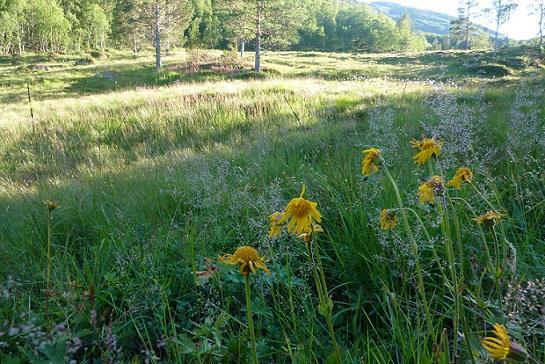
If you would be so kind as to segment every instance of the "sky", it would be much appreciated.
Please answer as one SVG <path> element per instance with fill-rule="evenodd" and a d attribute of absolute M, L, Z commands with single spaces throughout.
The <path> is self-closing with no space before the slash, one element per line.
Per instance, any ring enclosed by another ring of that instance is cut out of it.
<path fill-rule="evenodd" d="M 509 22 L 505 24 L 500 28 L 500 32 L 510 38 L 522 40 L 533 38 L 537 35 L 538 29 L 537 21 L 534 17 L 529 15 L 528 6 L 532 0 L 518 0 L 519 5 L 516 11 L 512 14 Z M 459 5 L 459 0 L 384 0 L 398 3 L 405 6 L 432 10 L 454 16 L 456 16 Z M 482 16 L 472 20 L 477 23 L 495 30 L 494 22 L 487 16 Z M 481 8 L 491 7 L 492 0 L 480 0 Z"/>

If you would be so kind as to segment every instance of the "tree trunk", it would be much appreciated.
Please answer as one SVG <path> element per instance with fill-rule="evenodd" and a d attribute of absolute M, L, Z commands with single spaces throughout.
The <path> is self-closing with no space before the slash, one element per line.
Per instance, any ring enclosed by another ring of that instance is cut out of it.
<path fill-rule="evenodd" d="M 255 56 L 255 72 L 258 73 L 261 71 L 261 28 L 263 0 L 257 0 L 256 23 L 256 33 Z"/>
<path fill-rule="evenodd" d="M 468 50 L 469 48 L 469 37 L 470 19 L 469 12 L 470 10 L 468 6 L 468 13 L 466 21 L 465 42 L 465 49 Z"/>
<path fill-rule="evenodd" d="M 161 45 L 160 22 L 160 8 L 159 3 L 157 0 L 155 3 L 155 30 L 154 34 L 155 44 L 155 48 L 156 70 L 159 71 L 162 66 L 161 55 Z"/>
<path fill-rule="evenodd" d="M 499 46 L 499 42 L 498 38 L 499 32 L 499 20 L 498 18 L 496 25 L 495 35 L 494 52 L 494 57 L 496 57 Z"/>
<path fill-rule="evenodd" d="M 245 47 L 245 41 L 246 40 L 242 39 L 240 41 L 240 57 L 242 58 L 244 57 Z"/>
<path fill-rule="evenodd" d="M 539 14 L 539 50 L 542 54 L 543 52 L 543 22 L 545 22 L 545 2 L 542 2 Z"/>
<path fill-rule="evenodd" d="M 133 52 L 135 56 L 138 52 L 137 40 L 136 35 L 137 34 L 133 33 Z"/>

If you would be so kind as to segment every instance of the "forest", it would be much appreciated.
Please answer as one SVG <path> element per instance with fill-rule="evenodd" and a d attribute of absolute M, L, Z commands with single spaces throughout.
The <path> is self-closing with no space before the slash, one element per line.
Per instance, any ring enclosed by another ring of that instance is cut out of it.
<path fill-rule="evenodd" d="M 452 20 L 450 34 L 441 36 L 415 31 L 408 13 L 395 21 L 364 3 L 354 0 L 270 0 L 254 1 L 232 0 L 0 0 L 0 54 L 15 54 L 27 51 L 50 52 L 76 52 L 109 48 L 129 48 L 136 52 L 145 47 L 158 46 L 167 53 L 175 47 L 235 49 L 255 49 L 259 40 L 259 47 L 271 50 L 308 50 L 373 52 L 434 50 L 457 48 L 465 49 L 486 48 L 498 42 L 498 30 L 509 18 L 510 12 L 518 5 L 511 0 L 496 0 L 487 11 L 497 25 L 495 34 L 475 25 L 477 0 L 465 0 L 460 3 L 459 16 Z M 543 45 L 544 7 L 542 0 L 534 0 L 529 11 L 535 13 L 540 29 L 539 45 Z"/>

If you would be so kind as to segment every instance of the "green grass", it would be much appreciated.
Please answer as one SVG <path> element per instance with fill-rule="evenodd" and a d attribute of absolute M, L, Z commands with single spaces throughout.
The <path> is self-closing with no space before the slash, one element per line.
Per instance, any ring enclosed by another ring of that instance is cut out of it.
<path fill-rule="evenodd" d="M 525 64 L 523 55 L 507 54 L 496 59 L 484 52 L 453 52 L 383 55 L 279 52 L 265 54 L 263 77 L 251 73 L 251 55 L 242 64 L 241 70 L 221 72 L 204 65 L 200 72 L 186 72 L 186 52 L 171 54 L 161 75 L 154 74 L 152 53 L 137 56 L 111 50 L 109 57 L 85 66 L 74 65 L 82 56 L 28 56 L 0 58 L 0 258 L 4 263 L 0 268 L 0 361 L 26 362 L 75 360 L 97 362 L 242 362 L 251 361 L 246 322 L 244 280 L 235 268 L 217 262 L 217 257 L 242 245 L 253 245 L 267 258 L 272 275 L 251 276 L 257 352 L 261 362 L 314 363 L 335 360 L 326 322 L 317 307 L 319 300 L 305 244 L 286 233 L 274 241 L 267 238 L 269 214 L 282 209 L 306 184 L 306 198 L 318 202 L 325 232 L 317 237 L 333 308 L 334 328 L 344 362 L 396 363 L 469 362 L 485 363 L 488 358 L 478 342 L 496 321 L 506 323 L 513 338 L 542 362 L 545 358 L 538 315 L 520 301 L 527 296 L 513 288 L 544 276 L 545 266 L 543 166 L 545 118 L 543 69 Z M 466 183 L 460 192 L 449 188 L 443 205 L 421 206 L 415 196 L 420 182 L 430 177 L 428 166 L 415 166 L 409 141 L 433 131 L 445 141 L 442 155 L 429 167 L 449 180 L 460 165 L 475 170 L 474 189 Z M 361 148 L 379 146 L 408 209 L 409 230 L 401 222 L 392 232 L 379 229 L 379 209 L 398 207 L 393 186 L 382 171 L 368 178 L 361 176 Z M 47 219 L 45 199 L 61 204 L 51 215 L 52 253 L 51 289 L 47 292 Z M 471 218 L 493 208 L 509 215 L 493 230 L 476 226 Z M 420 263 L 427 309 L 418 286 L 417 258 Z M 33 120 L 26 97 L 26 82 L 31 83 Z M 212 271 L 210 280 L 196 279 L 195 271 Z M 218 62 L 221 52 L 209 52 L 207 62 Z M 34 71 L 34 64 L 48 65 L 48 71 Z"/>

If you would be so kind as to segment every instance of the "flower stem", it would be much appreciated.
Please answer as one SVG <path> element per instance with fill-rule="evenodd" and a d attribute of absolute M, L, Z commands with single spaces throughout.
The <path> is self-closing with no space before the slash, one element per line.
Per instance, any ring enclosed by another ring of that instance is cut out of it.
<path fill-rule="evenodd" d="M 328 333 L 334 347 L 338 364 L 342 363 L 342 359 L 336 336 L 332 319 L 333 302 L 329 295 L 326 283 L 324 271 L 319 252 L 319 248 L 317 243 L 314 238 L 314 233 L 312 238 L 307 245 L 308 252 L 312 267 L 319 299 L 319 313 L 324 316 L 328 330 Z M 317 264 L 316 265 L 315 258 L 316 257 Z"/>
<path fill-rule="evenodd" d="M 52 235 L 52 211 L 48 209 L 47 216 L 47 265 L 46 288 L 46 297 L 45 308 L 47 320 L 50 321 L 49 310 L 49 301 L 51 289 L 51 281 L 52 259 L 51 255 Z"/>
<path fill-rule="evenodd" d="M 393 178 L 385 164 L 386 163 L 382 163 L 383 169 L 387 177 L 391 183 L 394 190 L 401 213 L 405 228 L 411 242 L 412 253 L 414 257 L 418 282 L 418 288 L 425 311 L 427 327 L 430 335 L 432 335 L 433 330 L 433 326 L 426 295 L 423 277 L 423 273 L 420 261 L 418 246 L 409 224 L 408 216 L 403 204 L 397 184 Z"/>
<path fill-rule="evenodd" d="M 254 364 L 258 364 L 255 335 L 252 315 L 251 294 L 249 277 L 248 273 L 245 277 L 246 304 L 247 317 L 248 325 L 248 329 L 250 334 L 253 362 Z"/>

